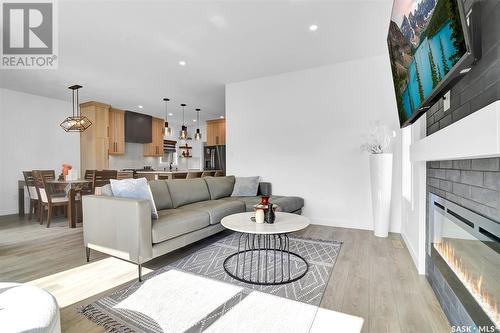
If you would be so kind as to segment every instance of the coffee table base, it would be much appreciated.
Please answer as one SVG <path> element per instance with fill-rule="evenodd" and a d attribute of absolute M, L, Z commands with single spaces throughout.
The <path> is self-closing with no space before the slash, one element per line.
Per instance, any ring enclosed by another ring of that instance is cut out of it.
<path fill-rule="evenodd" d="M 237 280 L 243 282 L 258 285 L 279 285 L 293 282 L 299 280 L 307 273 L 309 266 L 306 260 L 302 256 L 289 251 L 289 237 L 285 234 L 257 234 L 241 233 L 238 240 L 238 249 L 236 253 L 232 254 L 225 259 L 223 265 L 224 269 L 228 275 Z M 301 262 L 305 265 L 298 274 L 291 275 L 291 260 Z M 234 268 L 229 267 L 230 260 L 236 261 Z"/>

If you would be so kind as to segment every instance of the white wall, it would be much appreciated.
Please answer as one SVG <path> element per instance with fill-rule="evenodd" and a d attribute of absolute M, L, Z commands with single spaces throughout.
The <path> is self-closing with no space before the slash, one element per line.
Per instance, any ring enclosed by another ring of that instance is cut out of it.
<path fill-rule="evenodd" d="M 17 195 L 17 181 L 23 178 L 22 171 L 36 169 L 54 169 L 59 175 L 62 163 L 67 163 L 78 169 L 80 163 L 79 140 L 79 133 L 67 133 L 58 125 L 71 113 L 71 103 L 39 96 L 4 89 L 0 89 L 0 215 L 13 214 L 18 212 Z"/>
<path fill-rule="evenodd" d="M 401 208 L 401 147 L 398 121 L 388 55 L 342 63 L 226 85 L 227 151 L 228 173 L 241 176 L 260 175 L 266 181 L 273 182 L 273 193 L 303 196 L 306 203 L 304 214 L 312 219 L 312 223 L 363 229 L 372 229 L 372 216 L 368 160 L 368 155 L 360 150 L 369 127 L 376 121 L 382 121 L 393 127 L 397 133 L 395 155 L 392 218 L 391 231 L 400 232 Z"/>

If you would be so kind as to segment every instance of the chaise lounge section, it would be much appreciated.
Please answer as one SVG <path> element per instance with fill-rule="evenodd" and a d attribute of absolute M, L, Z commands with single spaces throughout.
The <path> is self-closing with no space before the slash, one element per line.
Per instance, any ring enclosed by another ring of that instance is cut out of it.
<path fill-rule="evenodd" d="M 220 222 L 226 216 L 247 211 L 253 211 L 253 206 L 260 202 L 262 195 L 270 196 L 270 201 L 278 205 L 278 210 L 293 213 L 300 214 L 305 202 L 301 197 L 281 196 L 273 196 L 270 183 L 260 182 L 257 196 L 232 197 L 235 180 L 234 175 L 225 177 L 211 177 L 177 180 L 151 180 L 149 184 L 158 213 L 158 219 L 151 219 L 151 209 L 149 201 L 115 197 L 111 195 L 95 195 L 83 197 L 83 219 L 84 241 L 87 251 L 87 261 L 90 257 L 90 248 L 137 264 L 139 272 L 139 280 L 141 280 L 141 268 L 143 263 L 224 230 Z"/>

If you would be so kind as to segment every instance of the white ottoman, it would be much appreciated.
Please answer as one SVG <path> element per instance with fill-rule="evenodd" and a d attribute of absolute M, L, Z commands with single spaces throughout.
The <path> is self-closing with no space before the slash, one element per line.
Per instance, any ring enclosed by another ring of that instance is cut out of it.
<path fill-rule="evenodd" d="M 32 333 L 39 332 L 54 332 L 58 333 L 61 331 L 59 309 L 56 299 L 51 294 L 44 290 L 33 286 L 15 283 L 0 283 L 0 314 L 1 332 L 5 333 L 24 332 L 28 332 Z"/>

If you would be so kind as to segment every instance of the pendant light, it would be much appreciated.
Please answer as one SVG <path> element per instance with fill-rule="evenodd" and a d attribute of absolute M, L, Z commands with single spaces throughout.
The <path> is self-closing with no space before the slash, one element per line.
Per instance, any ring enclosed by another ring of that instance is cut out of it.
<path fill-rule="evenodd" d="M 186 104 L 181 104 L 182 110 L 182 116 L 183 120 L 181 129 L 179 138 L 182 140 L 186 140 L 188 138 L 187 127 L 186 125 L 185 127 L 185 108 Z"/>
<path fill-rule="evenodd" d="M 171 136 L 172 132 L 172 130 L 169 126 L 168 121 L 168 115 L 167 104 L 170 99 L 166 98 L 163 98 L 163 100 L 165 103 L 165 120 L 164 124 L 165 130 L 165 135 L 167 136 Z"/>
<path fill-rule="evenodd" d="M 79 95 L 78 90 L 83 87 L 79 85 L 74 85 L 69 87 L 70 90 L 72 90 L 72 116 L 66 118 L 60 125 L 66 132 L 83 132 L 93 124 L 86 116 L 81 116 L 80 111 L 79 99 Z"/>
<path fill-rule="evenodd" d="M 199 128 L 200 118 L 199 119 L 201 109 L 197 108 L 199 109 L 195 109 L 195 110 L 197 114 L 197 126 L 198 126 L 196 130 L 195 136 L 195 140 L 201 140 L 201 133 Z"/>

